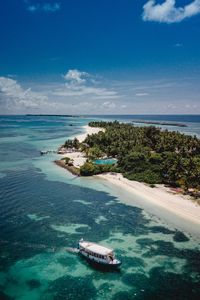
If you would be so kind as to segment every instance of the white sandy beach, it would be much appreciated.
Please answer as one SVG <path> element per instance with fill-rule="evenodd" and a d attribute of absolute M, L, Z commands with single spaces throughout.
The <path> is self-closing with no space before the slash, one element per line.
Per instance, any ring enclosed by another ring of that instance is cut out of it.
<path fill-rule="evenodd" d="M 83 142 L 87 136 L 88 135 L 95 134 L 101 131 L 105 131 L 104 128 L 91 127 L 88 125 L 87 125 L 83 126 L 83 127 L 85 131 L 85 132 L 75 137 L 80 141 L 78 142 Z"/>
<path fill-rule="evenodd" d="M 82 166 L 86 161 L 87 157 L 86 159 L 85 154 L 79 151 L 76 152 L 68 153 L 61 155 L 64 157 L 69 157 L 73 162 L 74 166 L 78 168 Z M 87 136 L 88 135 L 95 134 L 99 132 L 100 131 L 104 131 L 104 129 L 102 128 L 91 127 L 87 125 L 83 127 L 85 131 L 85 132 L 81 134 L 76 136 L 76 138 L 80 141 L 78 142 L 83 142 Z"/>
<path fill-rule="evenodd" d="M 125 190 L 134 195 L 137 195 L 145 199 L 151 203 L 159 207 L 164 209 L 169 212 L 186 220 L 189 220 L 193 223 L 200 225 L 200 206 L 191 200 L 189 196 L 185 196 L 181 194 L 173 193 L 171 189 L 165 187 L 162 185 L 157 185 L 154 189 L 145 184 L 136 181 L 132 181 L 125 178 L 120 174 L 106 173 L 108 174 L 101 174 L 96 176 L 103 179 L 107 180 L 113 184 Z M 73 160 L 74 166 L 78 168 L 84 164 L 87 158 L 85 157 L 84 153 L 76 151 L 78 152 L 68 153 L 63 155 L 63 157 L 68 157 Z M 87 135 L 97 133 L 105 129 L 100 128 L 96 128 L 85 125 L 84 128 L 86 132 L 75 137 L 81 142 L 83 142 Z"/>
<path fill-rule="evenodd" d="M 165 187 L 162 185 L 156 185 L 156 187 L 152 188 L 145 184 L 136 181 L 132 181 L 125 178 L 120 174 L 106 173 L 108 174 L 101 174 L 96 176 L 98 177 L 107 180 L 113 184 L 118 186 L 132 194 L 140 196 L 146 200 L 159 207 L 162 208 L 175 215 L 185 219 L 185 220 L 189 220 L 193 223 L 200 225 L 200 206 L 191 200 L 189 196 L 185 196 L 181 194 L 176 194 L 171 191 L 170 188 Z"/>

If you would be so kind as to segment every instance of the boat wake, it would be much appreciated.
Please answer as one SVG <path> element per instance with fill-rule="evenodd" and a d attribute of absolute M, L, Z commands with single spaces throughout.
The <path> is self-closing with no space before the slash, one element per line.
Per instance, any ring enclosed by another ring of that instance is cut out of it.
<path fill-rule="evenodd" d="M 77 254 L 79 253 L 79 249 L 77 248 L 67 247 L 66 250 L 67 252 Z"/>

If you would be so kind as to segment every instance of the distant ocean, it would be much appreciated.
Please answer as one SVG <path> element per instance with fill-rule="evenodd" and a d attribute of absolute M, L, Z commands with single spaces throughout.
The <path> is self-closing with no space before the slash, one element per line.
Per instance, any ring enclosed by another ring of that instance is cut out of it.
<path fill-rule="evenodd" d="M 200 123 L 200 115 L 106 115 L 106 119 L 107 118 L 109 118 L 113 119 L 113 118 L 125 120 L 130 120 L 137 119 L 144 120 L 163 121 L 179 122 L 184 123 Z M 95 117 L 104 118 L 105 116 L 105 115 L 94 115 Z"/>
<path fill-rule="evenodd" d="M 158 122 L 162 122 L 179 123 L 185 124 L 187 127 L 168 126 L 162 125 L 155 125 L 162 128 L 175 131 L 179 131 L 186 134 L 195 135 L 200 136 L 200 115 L 109 115 L 95 116 L 94 114 L 93 118 L 94 117 L 106 120 L 117 120 L 123 122 L 132 122 L 135 120 Z M 142 126 L 146 126 L 148 125 L 142 124 L 140 124 Z M 135 126 L 139 126 L 140 125 L 139 124 L 135 124 Z"/>
<path fill-rule="evenodd" d="M 0 299 L 33 300 L 47 299 L 58 300 L 68 299 L 72 300 L 107 299 L 119 300 L 130 299 L 167 299 L 185 300 L 199 299 L 200 291 L 200 243 L 186 232 L 170 225 L 139 207 L 125 204 L 126 193 L 122 193 L 117 196 L 117 192 L 102 181 L 92 178 L 76 178 L 63 169 L 56 166 L 53 162 L 59 155 L 53 154 L 41 156 L 39 150 L 55 150 L 68 138 L 75 136 L 83 131 L 82 126 L 95 119 L 117 120 L 131 122 L 134 118 L 142 120 L 170 121 L 186 123 L 188 127 L 181 128 L 177 127 L 171 129 L 184 131 L 189 134 L 200 135 L 200 116 L 91 116 L 87 117 L 31 116 L 0 116 Z M 101 243 L 115 249 L 117 256 L 121 258 L 123 263 L 120 272 L 103 272 L 102 270 L 94 269 L 76 254 L 66 251 L 66 247 L 76 247 L 78 240 L 82 238 Z"/>

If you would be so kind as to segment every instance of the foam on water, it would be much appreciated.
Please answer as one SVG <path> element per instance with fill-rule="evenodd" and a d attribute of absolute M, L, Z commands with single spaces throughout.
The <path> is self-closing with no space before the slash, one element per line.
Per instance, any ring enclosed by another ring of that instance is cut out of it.
<path fill-rule="evenodd" d="M 83 224 L 71 224 L 67 225 L 51 225 L 51 228 L 57 231 L 65 233 L 70 235 L 73 234 L 80 234 L 80 232 L 84 234 L 85 233 L 90 229 L 90 226 Z"/>
<path fill-rule="evenodd" d="M 107 221 L 107 219 L 103 216 L 101 215 L 97 218 L 96 218 L 95 222 L 98 224 L 100 224 L 105 221 Z"/>
<path fill-rule="evenodd" d="M 38 222 L 36 221 L 40 221 L 51 217 L 49 216 L 39 216 L 35 214 L 28 214 L 27 217 L 32 220 Z"/>
<path fill-rule="evenodd" d="M 85 200 L 77 199 L 79 200 L 74 200 L 74 202 L 76 202 L 80 203 L 84 205 L 91 205 L 91 202 L 83 201 Z"/>

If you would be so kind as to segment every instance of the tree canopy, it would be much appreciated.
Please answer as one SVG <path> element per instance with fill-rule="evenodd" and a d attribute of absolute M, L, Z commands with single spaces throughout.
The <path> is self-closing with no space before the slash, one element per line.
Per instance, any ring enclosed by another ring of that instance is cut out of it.
<path fill-rule="evenodd" d="M 153 184 L 156 183 L 164 183 L 173 186 L 179 186 L 187 190 L 191 188 L 200 190 L 200 140 L 195 136 L 186 135 L 179 132 L 164 130 L 154 126 L 140 127 L 136 127 L 131 124 L 122 124 L 118 122 L 90 122 L 89 125 L 93 127 L 101 127 L 105 128 L 105 132 L 101 132 L 87 136 L 84 142 L 89 146 L 88 152 L 98 157 L 103 153 L 108 156 L 117 157 L 118 161 L 115 170 L 122 173 L 126 177 L 132 180 L 142 181 Z M 96 173 L 96 168 L 94 168 Z"/>

